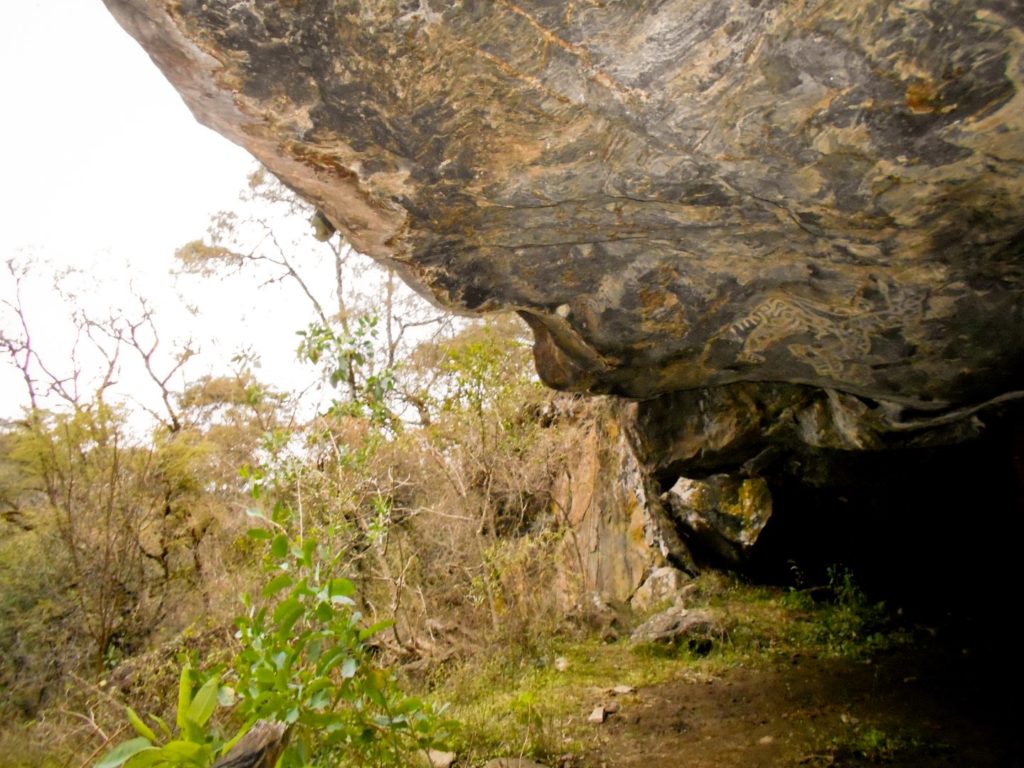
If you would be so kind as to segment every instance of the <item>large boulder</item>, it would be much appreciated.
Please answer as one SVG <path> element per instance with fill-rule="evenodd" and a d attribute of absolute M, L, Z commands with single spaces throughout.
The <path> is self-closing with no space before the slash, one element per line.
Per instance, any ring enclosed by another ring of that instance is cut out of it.
<path fill-rule="evenodd" d="M 1017 0 L 783 3 L 764 0 L 635 0 L 628 2 L 512 0 L 104 0 L 117 19 L 145 47 L 200 120 L 243 146 L 310 201 L 359 249 L 395 267 L 424 294 L 459 311 L 515 308 L 534 328 L 539 373 L 552 386 L 641 397 L 737 382 L 789 382 L 870 398 L 869 418 L 887 428 L 1018 396 L 1024 360 L 1024 203 L 1024 9 Z"/>

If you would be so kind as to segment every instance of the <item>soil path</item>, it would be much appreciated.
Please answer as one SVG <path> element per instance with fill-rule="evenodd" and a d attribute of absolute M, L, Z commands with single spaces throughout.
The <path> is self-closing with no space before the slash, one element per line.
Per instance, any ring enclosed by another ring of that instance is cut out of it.
<path fill-rule="evenodd" d="M 734 667 L 716 676 L 689 676 L 618 697 L 619 710 L 601 726 L 581 761 L 582 768 L 778 768 L 785 765 L 812 768 L 848 768 L 874 766 L 889 768 L 1014 768 L 1022 766 L 1021 671 L 1000 669 L 995 657 L 960 650 L 904 648 L 868 662 L 795 656 L 784 662 L 753 668 Z"/>

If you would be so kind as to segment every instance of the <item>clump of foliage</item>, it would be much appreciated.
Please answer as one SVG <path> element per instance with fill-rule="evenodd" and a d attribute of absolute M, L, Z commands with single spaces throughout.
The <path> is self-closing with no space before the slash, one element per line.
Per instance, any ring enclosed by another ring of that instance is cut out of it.
<path fill-rule="evenodd" d="M 265 720 L 289 725 L 290 739 L 278 764 L 283 768 L 342 764 L 358 766 L 405 765 L 412 753 L 444 745 L 451 724 L 440 719 L 440 711 L 420 699 L 402 694 L 393 674 L 375 661 L 371 639 L 392 623 L 386 620 L 367 627 L 355 604 L 356 584 L 340 574 L 341 556 L 320 546 L 315 538 L 301 534 L 301 522 L 285 504 L 276 503 L 269 518 L 253 511 L 266 525 L 249 530 L 249 538 L 267 543 L 267 580 L 257 596 L 243 595 L 245 613 L 236 619 L 238 651 L 231 665 L 212 669 L 193 699 L 188 669 L 183 670 L 177 713 L 180 737 L 170 740 L 170 731 L 159 718 L 153 718 L 169 740 L 159 745 L 155 732 L 129 708 L 128 716 L 139 737 L 116 747 L 96 767 L 188 766 L 206 768 L 218 754 L 226 753 L 255 721 Z M 230 705 L 232 717 L 247 724 L 227 743 L 205 728 L 219 700 Z M 265 493 L 264 485 L 252 486 L 257 499 Z"/>
<path fill-rule="evenodd" d="M 208 678 L 196 692 L 193 688 L 192 669 L 187 665 L 182 668 L 177 698 L 176 735 L 164 720 L 156 715 L 149 715 L 160 735 L 129 707 L 127 713 L 130 724 L 138 736 L 118 745 L 96 763 L 95 768 L 117 768 L 122 765 L 132 768 L 187 766 L 191 768 L 207 768 L 219 753 L 228 749 L 243 735 L 243 731 L 225 745 L 215 731 L 206 727 L 218 704 L 225 694 L 216 675 Z"/>
<path fill-rule="evenodd" d="M 276 504 L 270 521 L 278 532 L 274 536 L 264 528 L 253 529 L 250 534 L 270 542 L 270 578 L 261 591 L 259 600 L 245 597 L 246 614 L 236 621 L 241 649 L 233 665 L 240 712 L 252 719 L 269 719 L 297 726 L 281 766 L 305 766 L 317 760 L 354 765 L 402 764 L 411 753 L 443 745 L 447 725 L 439 719 L 439 711 L 423 700 L 403 694 L 394 676 L 374 659 L 373 637 L 393 623 L 390 619 L 366 626 L 355 602 L 356 586 L 340 573 L 341 556 L 320 545 L 314 537 L 294 533 L 294 514 L 284 505 Z"/>

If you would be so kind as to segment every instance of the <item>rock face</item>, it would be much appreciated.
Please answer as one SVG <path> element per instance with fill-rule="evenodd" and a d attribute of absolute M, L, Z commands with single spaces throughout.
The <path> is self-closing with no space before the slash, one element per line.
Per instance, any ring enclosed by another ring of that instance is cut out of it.
<path fill-rule="evenodd" d="M 920 452 L 978 437 L 1024 389 L 1024 10 L 1019 0 L 860 0 L 629 0 L 104 0 L 115 17 L 148 51 L 200 121 L 243 146 L 316 207 L 355 247 L 393 267 L 425 296 L 460 312 L 515 309 L 533 328 L 538 372 L 552 387 L 632 397 L 617 419 L 596 425 L 580 446 L 580 461 L 554 495 L 574 534 L 576 571 L 585 590 L 626 601 L 660 567 L 692 568 L 691 549 L 701 545 L 720 560 L 743 563 L 759 540 L 777 538 L 792 510 L 860 503 L 879 520 L 892 520 L 851 476 L 851 465 L 870 475 L 882 498 L 902 477 L 899 465 L 872 464 L 871 456 L 899 455 L 924 483 L 933 476 Z M 993 463 L 958 454 L 956 461 L 983 473 Z M 1019 477 L 1024 475 L 1023 426 L 1015 434 Z M 824 505 L 815 489 L 846 481 Z M 973 489 L 955 497 L 963 509 L 978 495 Z"/>
<path fill-rule="evenodd" d="M 357 248 L 394 266 L 427 296 L 459 311 L 515 308 L 535 330 L 538 371 L 553 386 L 641 398 L 738 382 L 788 382 L 870 399 L 868 419 L 883 432 L 927 411 L 935 415 L 1017 395 L 1024 365 L 1024 174 L 1024 10 L 1016 0 L 865 2 L 642 0 L 623 2 L 513 0 L 104 0 L 122 25 L 143 44 L 200 120 L 243 146 L 319 208 Z"/>
<path fill-rule="evenodd" d="M 765 480 L 759 477 L 743 478 L 722 474 L 699 480 L 680 477 L 666 495 L 670 508 L 680 522 L 697 538 L 701 539 L 704 547 L 712 551 L 725 562 L 742 564 L 771 517 L 772 509 L 771 493 Z"/>
<path fill-rule="evenodd" d="M 594 407 L 573 426 L 578 436 L 567 458 L 565 474 L 556 479 L 551 495 L 557 523 L 570 532 L 562 544 L 562 571 L 575 583 L 567 583 L 558 590 L 566 596 L 597 595 L 602 599 L 625 604 L 654 570 L 672 563 L 694 570 L 689 550 L 680 538 L 677 522 L 671 518 L 660 498 L 660 490 L 649 469 L 641 465 L 622 425 L 621 407 Z"/>

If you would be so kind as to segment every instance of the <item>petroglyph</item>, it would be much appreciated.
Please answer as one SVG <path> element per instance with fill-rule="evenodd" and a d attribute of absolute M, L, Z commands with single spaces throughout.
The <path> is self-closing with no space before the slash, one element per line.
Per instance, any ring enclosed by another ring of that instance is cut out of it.
<path fill-rule="evenodd" d="M 924 294 L 873 282 L 869 288 L 862 287 L 844 303 L 821 303 L 805 297 L 790 295 L 774 295 L 756 305 L 752 311 L 727 327 L 723 338 L 743 343 L 736 361 L 753 364 L 766 362 L 765 353 L 773 347 L 782 346 L 796 359 L 810 366 L 817 375 L 830 379 L 860 378 L 870 357 L 873 337 L 882 332 L 896 328 L 900 329 L 920 318 L 924 303 Z M 874 295 L 870 298 L 865 294 L 869 291 Z"/>

